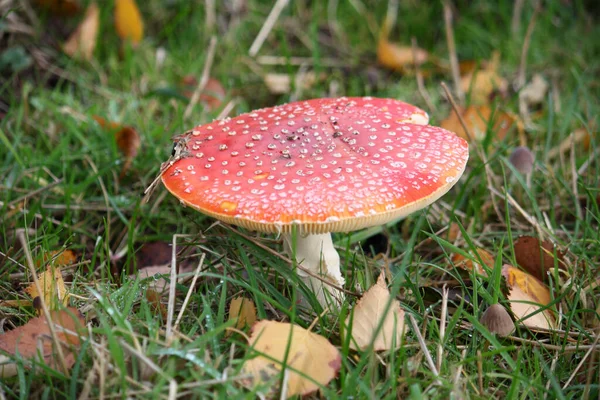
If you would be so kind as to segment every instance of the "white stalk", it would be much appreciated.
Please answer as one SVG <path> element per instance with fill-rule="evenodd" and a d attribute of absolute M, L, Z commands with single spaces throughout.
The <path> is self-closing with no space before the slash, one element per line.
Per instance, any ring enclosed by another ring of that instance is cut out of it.
<path fill-rule="evenodd" d="M 333 307 L 338 308 L 344 297 L 343 292 L 338 290 L 323 282 L 319 279 L 306 272 L 307 271 L 324 279 L 331 282 L 337 286 L 344 286 L 344 281 L 340 269 L 340 258 L 333 245 L 332 239 L 330 233 L 324 234 L 311 234 L 304 236 L 297 234 L 295 246 L 292 244 L 292 234 L 283 234 L 285 252 L 291 257 L 295 256 L 296 261 L 305 269 L 298 269 L 298 275 L 304 281 L 307 286 L 313 290 L 320 304 L 324 307 Z"/>

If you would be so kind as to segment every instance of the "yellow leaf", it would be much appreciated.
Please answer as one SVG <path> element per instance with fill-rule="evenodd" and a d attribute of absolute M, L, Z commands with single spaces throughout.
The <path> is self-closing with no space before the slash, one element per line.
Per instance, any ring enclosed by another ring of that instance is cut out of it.
<path fill-rule="evenodd" d="M 492 61 L 487 63 L 483 68 L 477 71 L 472 71 L 461 77 L 460 86 L 465 93 L 471 92 L 471 102 L 477 104 L 484 104 L 488 102 L 492 93 L 497 92 L 504 94 L 508 91 L 508 81 L 499 75 L 497 71 L 499 64 L 499 53 L 495 52 L 493 56 Z"/>
<path fill-rule="evenodd" d="M 139 10 L 135 0 L 116 0 L 115 7 L 115 26 L 117 33 L 122 40 L 130 40 L 133 45 L 137 45 L 142 40 L 143 36 L 144 24 Z"/>
<path fill-rule="evenodd" d="M 47 305 L 51 309 L 57 309 L 59 304 L 67 305 L 68 297 L 63 278 L 59 267 L 48 266 L 48 267 L 38 278 L 42 293 L 39 293 L 35 284 L 33 283 L 24 290 L 34 299 L 37 297 L 42 297 Z"/>
<path fill-rule="evenodd" d="M 256 309 L 254 304 L 252 300 L 242 297 L 237 297 L 231 301 L 229 309 L 229 320 L 235 320 L 236 322 L 235 327 L 238 329 L 242 329 L 246 326 L 252 326 L 256 321 Z"/>
<path fill-rule="evenodd" d="M 502 269 L 502 273 L 510 290 L 508 297 L 511 309 L 517 319 L 524 325 L 531 328 L 555 329 L 556 325 L 552 312 L 548 309 L 526 318 L 525 317 L 550 303 L 551 299 L 549 288 L 536 278 L 510 265 L 504 265 Z"/>
<path fill-rule="evenodd" d="M 84 16 L 84 19 L 65 43 L 62 50 L 71 57 L 77 59 L 87 60 L 88 61 L 92 59 L 96 43 L 99 25 L 99 9 L 96 3 L 92 2 L 88 7 Z"/>
<path fill-rule="evenodd" d="M 296 395 L 304 395 L 317 390 L 322 385 L 328 384 L 336 375 L 341 365 L 341 357 L 339 351 L 326 338 L 295 325 L 272 321 L 259 321 L 253 327 L 252 333 L 249 344 L 259 355 L 246 361 L 243 367 L 244 373 L 253 376 L 243 384 L 253 387 L 258 384 L 272 382 L 275 386 L 280 382 L 278 378 L 284 362 L 286 366 L 287 384 L 285 391 L 288 397 Z"/>
<path fill-rule="evenodd" d="M 372 344 L 374 351 L 389 350 L 400 347 L 404 333 L 404 312 L 401 308 L 400 303 L 393 298 L 390 305 L 390 293 L 386 285 L 383 272 L 379 277 L 377 283 L 368 290 L 359 301 L 355 307 L 352 313 L 353 314 L 350 347 L 354 349 L 359 349 L 363 350 L 367 348 Z M 345 321 L 346 326 L 350 326 L 350 314 Z M 375 336 L 378 326 L 382 323 L 383 324 Z"/>
<path fill-rule="evenodd" d="M 459 267 L 467 271 L 471 271 L 475 268 L 476 273 L 481 274 L 479 275 L 487 276 L 486 272 L 482 265 L 479 262 L 479 258 L 488 268 L 493 269 L 495 263 L 494 256 L 486 250 L 481 248 L 477 248 L 476 251 L 477 254 L 473 254 L 470 250 L 469 253 L 472 257 L 472 259 L 466 257 L 461 254 L 457 253 L 453 254 L 451 258 L 452 262 L 455 267 Z"/>

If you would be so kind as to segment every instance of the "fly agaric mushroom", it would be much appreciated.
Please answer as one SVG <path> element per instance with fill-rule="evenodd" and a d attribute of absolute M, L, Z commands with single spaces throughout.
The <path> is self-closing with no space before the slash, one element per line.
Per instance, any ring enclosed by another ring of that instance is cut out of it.
<path fill-rule="evenodd" d="M 176 138 L 174 158 L 163 169 L 162 181 L 168 190 L 185 204 L 219 220 L 257 231 L 282 234 L 285 251 L 302 266 L 297 272 L 309 288 L 313 289 L 320 303 L 325 306 L 329 295 L 338 301 L 344 296 L 322 280 L 343 287 L 344 281 L 340 269 L 340 258 L 332 243 L 330 232 L 348 232 L 398 219 L 429 205 L 448 191 L 463 173 L 468 157 L 468 144 L 450 131 L 426 125 L 429 119 L 425 112 L 413 106 L 396 100 L 365 97 L 308 100 L 267 108 L 197 127 Z"/>

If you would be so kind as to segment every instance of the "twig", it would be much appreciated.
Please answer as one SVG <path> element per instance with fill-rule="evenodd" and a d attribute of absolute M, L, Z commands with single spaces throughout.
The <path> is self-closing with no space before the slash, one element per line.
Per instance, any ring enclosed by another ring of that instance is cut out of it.
<path fill-rule="evenodd" d="M 21 202 L 39 194 L 60 184 L 63 180 L 61 178 L 60 180 L 50 183 L 43 187 L 39 188 L 20 197 L 14 200 L 10 201 L 7 205 L 8 207 L 12 207 L 17 204 Z"/>
<path fill-rule="evenodd" d="M 206 13 L 205 24 L 205 28 L 207 32 L 213 32 L 216 22 L 217 17 L 216 16 L 216 5 L 215 0 L 205 0 L 206 5 L 205 6 Z"/>
<path fill-rule="evenodd" d="M 483 381 L 483 366 L 481 350 L 477 350 L 476 354 L 477 356 L 477 364 L 478 376 L 479 396 L 483 396 L 484 392 Z"/>
<path fill-rule="evenodd" d="M 456 114 L 463 129 L 468 138 L 469 142 L 474 145 L 483 163 L 486 174 L 486 180 L 489 187 L 493 187 L 493 183 L 491 179 L 492 171 L 487 159 L 485 153 L 473 138 L 464 120 L 452 95 L 450 91 L 445 82 L 442 82 L 441 85 L 453 109 Z M 491 197 L 492 204 L 497 215 L 500 221 L 503 221 L 502 213 L 501 213 L 497 204 L 494 196 Z"/>
<path fill-rule="evenodd" d="M 177 249 L 177 239 L 192 236 L 185 234 L 174 234 L 172 240 L 171 268 L 170 272 L 170 276 L 169 295 L 167 312 L 166 341 L 168 345 L 171 342 L 173 333 L 173 321 L 176 297 L 177 275 L 177 265 L 176 261 Z"/>
<path fill-rule="evenodd" d="M 288 5 L 289 0 L 277 0 L 255 39 L 250 48 L 248 54 L 252 57 L 256 56 L 256 55 L 269 34 L 284 8 Z"/>
<path fill-rule="evenodd" d="M 592 345 L 584 355 L 579 363 L 573 371 L 571 375 L 567 381 L 565 383 L 562 388 L 564 390 L 568 387 L 570 383 L 575 377 L 580 368 L 581 368 L 586 360 L 590 355 L 595 350 L 600 339 L 600 332 L 598 332 Z"/>
<path fill-rule="evenodd" d="M 461 105 L 464 105 L 465 97 L 461 85 L 459 66 L 456 51 L 455 43 L 452 24 L 452 11 L 450 5 L 449 0 L 444 0 L 443 2 L 445 26 L 447 42 L 452 73 L 455 89 L 455 91 Z"/>
<path fill-rule="evenodd" d="M 516 90 L 518 90 L 524 86 L 526 81 L 526 66 L 528 50 L 530 45 L 531 39 L 532 34 L 535 26 L 536 20 L 538 15 L 541 10 L 541 5 L 539 1 L 537 1 L 535 7 L 534 12 L 528 25 L 522 48 L 521 57 L 515 85 Z"/>
<path fill-rule="evenodd" d="M 437 349 L 437 370 L 441 372 L 443 353 L 443 346 L 445 334 L 447 309 L 449 290 L 445 284 L 442 289 L 442 299 L 441 314 L 439 324 L 439 334 L 440 336 Z"/>
<path fill-rule="evenodd" d="M 574 194 L 574 198 L 576 199 L 575 203 L 575 207 L 576 215 L 578 220 L 583 220 L 583 215 L 579 201 L 578 202 L 579 196 L 577 186 L 578 171 L 576 167 L 575 154 L 575 139 L 573 135 L 571 135 L 570 163 L 571 169 L 571 177 L 572 189 Z"/>
<path fill-rule="evenodd" d="M 415 37 L 412 37 L 411 42 L 412 40 L 412 54 L 414 63 L 416 79 L 419 93 L 429 108 L 430 112 L 435 113 L 438 111 L 433 104 L 429 95 L 425 88 L 423 76 L 421 72 L 419 63 L 417 61 L 417 42 Z"/>
<path fill-rule="evenodd" d="M 524 6 L 525 0 L 515 0 L 514 4 L 511 25 L 511 31 L 514 39 L 516 37 L 520 30 L 523 6 Z"/>
<path fill-rule="evenodd" d="M 409 314 L 409 318 L 415 334 L 416 335 L 422 351 L 425 356 L 427 362 L 430 369 L 436 378 L 435 380 L 439 382 L 439 374 L 435 364 L 428 349 L 424 339 L 420 331 L 416 321 L 412 314 Z"/>
<path fill-rule="evenodd" d="M 193 94 L 187 107 L 184 113 L 184 119 L 188 119 L 193 109 L 197 104 L 204 89 L 208 81 L 210 76 L 210 72 L 214 58 L 217 40 L 215 36 L 212 36 L 210 40 L 209 46 L 204 66 L 202 73 L 201 78 L 196 89 Z"/>
<path fill-rule="evenodd" d="M 47 324 L 50 331 L 51 337 L 57 352 L 59 361 L 63 370 L 63 373 L 68 377 L 70 376 L 63 350 L 62 345 L 59 339 L 47 305 L 44 298 L 44 292 L 37 276 L 32 256 L 30 252 L 29 245 L 26 239 L 24 230 L 18 229 L 17 235 L 25 255 L 28 266 L 37 291 L 38 292 L 41 306 Z"/>
<path fill-rule="evenodd" d="M 183 316 L 185 310 L 189 301 L 193 289 L 202 270 L 203 265 L 205 258 L 205 253 L 202 253 L 200 260 L 195 272 L 191 283 L 183 303 L 173 327 L 173 330 L 177 330 L 177 328 Z"/>
<path fill-rule="evenodd" d="M 276 56 L 270 55 L 265 55 L 256 57 L 256 63 L 263 65 L 289 65 L 294 66 L 309 65 L 313 66 L 316 60 L 312 57 L 301 57 L 297 56 L 291 57 Z M 348 63 L 335 58 L 324 57 L 326 58 L 319 58 L 318 62 L 320 67 L 331 67 L 335 68 L 342 67 L 347 67 Z M 257 75 L 264 75 L 261 73 L 257 73 Z"/>

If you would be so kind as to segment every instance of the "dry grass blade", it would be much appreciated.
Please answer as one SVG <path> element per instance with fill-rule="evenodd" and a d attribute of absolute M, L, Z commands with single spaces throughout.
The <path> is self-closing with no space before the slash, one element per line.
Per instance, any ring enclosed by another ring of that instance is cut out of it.
<path fill-rule="evenodd" d="M 248 53 L 250 57 L 254 57 L 258 52 L 269 34 L 284 8 L 286 7 L 290 0 L 277 0 L 271 11 L 268 16 L 251 46 Z"/>
<path fill-rule="evenodd" d="M 184 119 L 188 119 L 191 114 L 193 109 L 199 101 L 202 94 L 209 80 L 210 76 L 210 72 L 214 58 L 217 41 L 216 37 L 212 35 L 209 45 L 205 62 L 202 73 L 201 78 L 198 85 L 191 98 L 190 102 L 187 107 L 184 113 Z"/>

